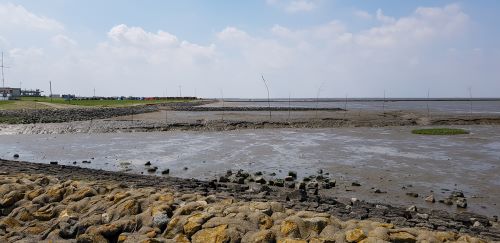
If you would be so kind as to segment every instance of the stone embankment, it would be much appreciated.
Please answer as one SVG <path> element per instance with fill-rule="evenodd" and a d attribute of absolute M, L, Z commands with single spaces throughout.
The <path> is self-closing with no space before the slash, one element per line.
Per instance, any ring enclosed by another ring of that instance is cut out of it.
<path fill-rule="evenodd" d="M 57 109 L 20 110 L 0 110 L 0 123 L 22 124 L 45 123 L 56 123 L 100 119 L 144 113 L 158 111 L 158 107 L 154 106 L 134 106 L 132 107 L 100 108 L 79 108 Z"/>
<path fill-rule="evenodd" d="M 230 197 L 223 198 L 212 195 L 197 193 L 184 193 L 165 188 L 160 189 L 151 187 L 139 188 L 128 187 L 126 183 L 98 182 L 75 180 L 60 180 L 54 177 L 42 175 L 17 174 L 0 176 L 0 242 L 37 242 L 41 241 L 64 242 L 227 242 L 417 242 L 446 242 L 450 241 L 469 242 L 487 242 L 485 240 L 468 235 L 451 232 L 435 231 L 419 228 L 402 228 L 390 223 L 365 220 L 342 220 L 327 213 L 287 209 L 283 204 L 276 202 L 249 202 L 237 201 Z"/>
<path fill-rule="evenodd" d="M 500 239 L 500 229 L 496 220 L 469 213 L 451 214 L 441 211 L 412 208 L 407 209 L 369 203 L 357 200 L 345 203 L 335 199 L 317 195 L 306 190 L 261 184 L 260 176 L 253 177 L 256 184 L 231 182 L 246 172 L 242 172 L 223 177 L 230 182 L 188 180 L 167 176 L 163 177 L 127 174 L 67 166 L 40 164 L 0 160 L 0 242 L 14 242 L 20 240 L 27 242 L 50 241 L 59 242 L 245 242 L 427 242 L 461 241 L 466 242 L 486 242 Z"/>

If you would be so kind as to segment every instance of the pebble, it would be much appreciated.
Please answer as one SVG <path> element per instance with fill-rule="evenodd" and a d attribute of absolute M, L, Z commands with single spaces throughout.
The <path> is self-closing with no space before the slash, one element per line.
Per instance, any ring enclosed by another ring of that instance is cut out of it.
<path fill-rule="evenodd" d="M 351 185 L 354 186 L 358 187 L 362 185 L 358 182 L 352 182 Z"/>
<path fill-rule="evenodd" d="M 455 203 L 456 203 L 457 207 L 462 208 L 466 208 L 467 206 L 467 200 L 464 198 L 458 198 Z"/>
<path fill-rule="evenodd" d="M 425 198 L 425 201 L 433 203 L 435 202 L 434 194 L 433 196 L 432 194 L 430 195 L 429 196 Z"/>

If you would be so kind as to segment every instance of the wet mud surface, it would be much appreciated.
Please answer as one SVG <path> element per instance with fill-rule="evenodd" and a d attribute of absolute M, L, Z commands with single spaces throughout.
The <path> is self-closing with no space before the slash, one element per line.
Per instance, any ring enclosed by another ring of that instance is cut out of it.
<path fill-rule="evenodd" d="M 403 206 L 414 205 L 455 212 L 462 209 L 439 203 L 429 204 L 423 199 L 432 194 L 439 200 L 445 198 L 454 190 L 462 191 L 468 198 L 468 211 L 493 216 L 499 213 L 500 190 L 500 126 L 464 126 L 472 134 L 440 137 L 413 135 L 410 127 L 319 129 L 279 129 L 243 130 L 220 132 L 165 132 L 155 133 L 31 135 L 3 136 L 0 142 L 0 158 L 10 158 L 17 153 L 21 160 L 48 163 L 55 160 L 60 164 L 139 174 L 154 174 L 161 176 L 162 170 L 169 169 L 172 176 L 210 180 L 225 174 L 227 169 L 237 170 L 242 169 L 251 173 L 262 172 L 265 179 L 284 178 L 290 170 L 296 171 L 299 179 L 315 174 L 319 168 L 336 180 L 339 186 L 323 192 L 333 195 L 348 198 L 355 197 L 370 201 Z M 148 173 L 147 161 L 159 170 Z M 417 197 L 406 196 L 407 193 L 418 193 Z M 352 182 L 359 182 L 362 186 L 352 186 Z M 377 189 L 385 193 L 374 193 Z"/>

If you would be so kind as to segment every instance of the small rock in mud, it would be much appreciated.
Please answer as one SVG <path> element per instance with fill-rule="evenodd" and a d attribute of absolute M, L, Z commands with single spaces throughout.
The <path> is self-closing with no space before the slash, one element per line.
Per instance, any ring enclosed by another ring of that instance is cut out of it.
<path fill-rule="evenodd" d="M 408 194 L 408 196 L 417 198 L 419 196 L 418 193 L 410 192 L 406 193 L 407 196 Z"/>
<path fill-rule="evenodd" d="M 353 186 L 357 186 L 358 187 L 362 185 L 358 182 L 352 182 L 351 185 Z"/>
<path fill-rule="evenodd" d="M 157 171 L 158 167 L 152 167 L 154 168 L 150 168 L 147 170 L 149 173 L 153 173 Z"/>
<path fill-rule="evenodd" d="M 56 165 L 59 163 L 56 161 L 51 161 L 50 164 L 52 165 Z"/>
<path fill-rule="evenodd" d="M 293 171 L 289 171 L 288 174 L 288 176 L 290 176 L 294 178 L 295 180 L 297 177 L 297 172 Z"/>
<path fill-rule="evenodd" d="M 464 198 L 458 198 L 456 201 L 456 203 L 457 207 L 462 208 L 466 208 L 467 206 L 467 200 Z"/>
<path fill-rule="evenodd" d="M 171 173 L 170 172 L 170 170 L 168 169 L 166 169 L 162 171 L 162 173 L 163 175 Z"/>
<path fill-rule="evenodd" d="M 90 161 L 85 160 L 81 162 L 85 164 L 90 164 L 92 162 Z"/>
<path fill-rule="evenodd" d="M 453 205 L 453 201 L 449 198 L 447 198 L 439 200 L 439 202 L 444 204 L 447 205 Z"/>
<path fill-rule="evenodd" d="M 14 153 L 13 158 L 18 159 L 20 157 L 19 154 L 15 154 Z"/>
<path fill-rule="evenodd" d="M 425 198 L 425 201 L 433 203 L 435 202 L 434 194 L 433 196 L 432 194 L 430 195 L 429 196 Z"/>
<path fill-rule="evenodd" d="M 150 160 L 149 162 L 148 160 L 145 164 L 145 166 L 150 166 L 151 164 Z"/>

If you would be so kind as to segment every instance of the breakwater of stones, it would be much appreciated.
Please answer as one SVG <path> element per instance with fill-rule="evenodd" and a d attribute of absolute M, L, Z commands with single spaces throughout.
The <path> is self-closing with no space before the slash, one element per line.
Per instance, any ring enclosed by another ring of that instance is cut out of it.
<path fill-rule="evenodd" d="M 500 230 L 497 219 L 466 212 L 455 213 L 412 207 L 406 208 L 370 203 L 355 199 L 344 200 L 331 195 L 322 195 L 316 191 L 324 187 L 335 186 L 332 179 L 327 180 L 314 178 L 302 188 L 301 182 L 295 182 L 292 189 L 293 175 L 282 180 L 264 183 L 260 175 L 251 175 L 243 171 L 231 172 L 215 181 L 202 181 L 191 179 L 180 179 L 169 175 L 161 176 L 136 175 L 80 168 L 71 166 L 53 165 L 1 160 L 0 165 L 1 177 L 21 173 L 30 175 L 43 173 L 43 176 L 51 176 L 62 182 L 43 187 L 39 195 L 29 196 L 28 191 L 20 191 L 16 194 L 11 192 L 17 190 L 15 186 L 3 186 L 1 215 L 3 221 L 7 216 L 15 218 L 13 225 L 23 224 L 16 218 L 22 210 L 14 211 L 19 206 L 32 203 L 37 196 L 42 204 L 29 207 L 24 210 L 33 215 L 38 212 L 39 217 L 45 217 L 52 227 L 60 217 L 64 209 L 59 202 L 70 202 L 82 200 L 90 195 L 99 195 L 92 205 L 100 204 L 99 200 L 104 200 L 103 203 L 109 203 L 115 198 L 106 201 L 105 196 L 113 194 L 111 189 L 95 189 L 91 193 L 79 186 L 71 186 L 74 181 L 88 181 L 96 185 L 110 183 L 126 192 L 131 192 L 137 189 L 143 190 L 142 194 L 131 197 L 135 202 L 109 204 L 107 208 L 116 208 L 116 212 L 105 210 L 97 210 L 99 217 L 106 213 L 113 221 L 105 220 L 98 224 L 91 224 L 81 228 L 74 226 L 83 221 L 82 215 L 75 215 L 76 219 L 64 229 L 76 228 L 81 230 L 68 232 L 72 238 L 78 235 L 91 234 L 84 237 L 101 237 L 91 235 L 97 233 L 106 238 L 107 234 L 100 231 L 89 230 L 91 225 L 107 227 L 115 220 L 137 218 L 126 215 L 114 217 L 124 211 L 125 204 L 134 208 L 139 205 L 132 215 L 137 215 L 145 212 L 152 202 L 145 205 L 138 199 L 150 200 L 150 196 L 161 190 L 166 188 L 177 193 L 181 199 L 184 195 L 198 194 L 202 197 L 230 198 L 242 202 L 274 202 L 293 213 L 273 222 L 270 228 L 274 235 L 273 239 L 300 238 L 310 240 L 309 236 L 321 237 L 322 231 L 329 223 L 324 224 L 315 234 L 310 235 L 311 231 L 300 231 L 302 221 L 294 222 L 296 230 L 281 230 L 291 225 L 282 225 L 285 219 L 301 211 L 310 211 L 312 215 L 320 214 L 345 222 L 368 220 L 401 228 L 413 228 L 417 231 L 406 231 L 405 237 L 409 237 L 412 242 L 432 231 L 450 232 L 450 240 L 457 240 L 465 234 L 491 240 L 500 240 Z M 154 231 L 151 238 L 159 236 L 175 237 L 179 234 L 184 234 L 187 238 L 192 237 L 200 230 L 213 227 L 200 223 L 198 230 L 186 231 L 184 226 L 190 213 L 185 214 L 185 219 L 178 218 L 174 222 L 175 210 L 180 209 L 186 202 L 179 202 L 172 209 L 164 225 L 158 229 L 148 224 L 147 232 Z M 11 182 L 30 192 L 37 191 L 34 184 L 40 177 L 29 178 L 17 177 Z M 364 229 L 358 224 L 354 227 L 341 227 L 341 237 L 347 240 L 348 231 L 360 226 L 359 235 L 364 235 L 350 242 L 360 241 L 370 236 L 371 229 Z M 140 231 L 141 227 L 135 226 L 131 228 L 116 226 L 120 229 L 111 235 L 118 238 L 121 233 L 131 233 Z M 37 231 L 47 238 L 56 229 L 63 230 L 59 224 L 57 228 L 46 227 Z M 237 212 L 228 218 L 229 214 L 212 217 L 223 217 L 222 221 L 230 223 L 223 231 L 231 227 L 230 218 L 242 212 Z M 258 227 L 254 230 L 239 231 L 235 239 L 243 239 L 248 232 L 256 233 Z M 9 233 L 6 226 L 0 225 L 0 237 L 3 229 L 4 235 Z M 53 237 L 61 236 L 59 231 L 55 231 Z M 50 202 L 52 196 L 57 197 L 56 201 Z M 55 188 L 52 192 L 48 194 L 48 188 Z M 152 218 L 152 209 L 147 214 Z M 63 189 L 69 185 L 71 190 Z M 173 224 L 169 232 L 169 223 Z M 75 213 L 74 209 L 67 214 Z M 199 213 L 205 212 L 203 207 Z M 2 181 L 2 185 L 9 184 Z M 383 237 L 390 237 L 389 233 Z M 147 234 L 145 229 L 142 233 Z"/>
<path fill-rule="evenodd" d="M 154 106 L 135 106 L 131 107 L 100 108 L 75 108 L 59 109 L 17 110 L 6 110 L 0 111 L 0 122 L 6 123 L 17 124 L 48 123 L 56 123 L 88 120 L 109 118 L 113 117 L 131 115 L 151 112 L 158 111 L 158 107 Z"/>

